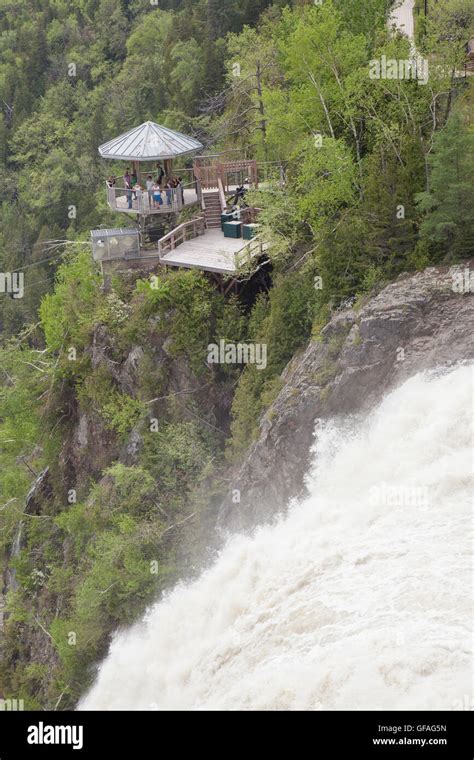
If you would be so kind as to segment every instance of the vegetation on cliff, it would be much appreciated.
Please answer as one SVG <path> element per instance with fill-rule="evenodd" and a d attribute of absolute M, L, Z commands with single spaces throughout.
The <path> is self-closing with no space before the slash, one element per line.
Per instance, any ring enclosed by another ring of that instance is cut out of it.
<path fill-rule="evenodd" d="M 299 348 L 318 334 L 333 310 L 403 273 L 434 264 L 455 262 L 472 255 L 473 179 L 472 83 L 456 74 L 462 70 L 474 14 L 456 0 L 438 0 L 434 15 L 417 28 L 419 50 L 430 62 L 429 81 L 369 78 L 370 60 L 410 58 L 409 41 L 387 31 L 388 0 L 326 0 L 322 3 L 243 0 L 160 0 L 160 8 L 138 0 L 0 0 L 0 174 L 4 190 L 0 212 L 0 270 L 25 272 L 25 298 L 0 294 L 0 321 L 3 335 L 0 351 L 0 548 L 7 589 L 0 672 L 0 694 L 25 699 L 29 708 L 71 707 L 86 687 L 115 627 L 133 622 L 153 598 L 179 578 L 193 572 L 202 549 L 213 544 L 215 507 L 229 490 L 228 471 L 254 439 L 263 412 L 279 390 L 281 371 Z M 215 151 L 232 147 L 263 161 L 284 162 L 286 185 L 256 194 L 272 267 L 264 287 L 247 285 L 246 297 L 223 297 L 203 274 L 169 271 L 154 279 L 128 272 L 114 278 L 112 290 L 105 295 L 87 245 L 89 228 L 117 222 L 104 203 L 103 180 L 107 170 L 96 154 L 98 144 L 148 118 L 197 136 Z M 207 344 L 220 341 L 256 341 L 269 346 L 266 368 L 206 364 Z M 47 467 L 48 471 L 26 503 L 29 488 Z"/>

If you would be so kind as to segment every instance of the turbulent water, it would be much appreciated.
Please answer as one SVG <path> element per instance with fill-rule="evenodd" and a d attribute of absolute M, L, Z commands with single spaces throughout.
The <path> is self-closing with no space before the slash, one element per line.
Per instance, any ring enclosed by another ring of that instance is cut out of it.
<path fill-rule="evenodd" d="M 389 395 L 362 424 L 321 424 L 317 430 L 313 470 L 308 479 L 310 496 L 275 525 L 259 529 L 253 537 L 233 537 L 210 569 L 188 587 L 180 586 L 152 608 L 142 623 L 116 636 L 92 690 L 79 706 L 83 709 L 447 709 L 472 707 L 472 607 L 471 478 L 473 371 L 464 365 L 447 373 L 418 374 Z"/>

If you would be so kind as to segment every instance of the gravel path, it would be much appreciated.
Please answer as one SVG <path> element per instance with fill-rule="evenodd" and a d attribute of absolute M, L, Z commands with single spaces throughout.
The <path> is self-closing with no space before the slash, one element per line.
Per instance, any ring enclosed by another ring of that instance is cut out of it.
<path fill-rule="evenodd" d="M 390 25 L 395 24 L 399 30 L 407 36 L 413 43 L 414 39 L 414 18 L 413 13 L 415 0 L 402 0 L 393 10 L 389 22 Z"/>

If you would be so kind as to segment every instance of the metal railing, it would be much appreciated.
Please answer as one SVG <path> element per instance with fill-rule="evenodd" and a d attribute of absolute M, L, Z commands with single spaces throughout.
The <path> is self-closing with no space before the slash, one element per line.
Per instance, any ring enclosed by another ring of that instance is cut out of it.
<path fill-rule="evenodd" d="M 190 240 L 206 233 L 205 217 L 198 217 L 183 223 L 159 240 L 158 249 L 160 258 L 174 250 L 185 241 Z"/>
<path fill-rule="evenodd" d="M 145 190 L 141 186 L 128 189 L 123 186 L 110 185 L 107 181 L 106 185 L 107 197 L 107 203 L 112 210 L 128 213 L 132 212 L 143 215 L 172 213 L 181 211 L 185 207 L 198 203 L 201 197 L 201 190 L 198 182 L 189 183 L 179 188 L 165 189 L 161 191 L 162 204 L 155 202 L 152 191 Z"/>

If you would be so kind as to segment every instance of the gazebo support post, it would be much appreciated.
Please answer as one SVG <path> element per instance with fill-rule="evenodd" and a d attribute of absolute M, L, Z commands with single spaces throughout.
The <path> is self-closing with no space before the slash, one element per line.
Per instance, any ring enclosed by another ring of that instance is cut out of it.
<path fill-rule="evenodd" d="M 144 215 L 140 214 L 138 215 L 139 233 L 139 244 L 141 252 L 144 249 L 145 245 L 145 225 L 146 219 Z"/>
<path fill-rule="evenodd" d="M 171 159 L 165 159 L 164 162 L 164 168 L 165 174 L 168 179 L 171 179 L 173 176 L 173 160 Z"/>

